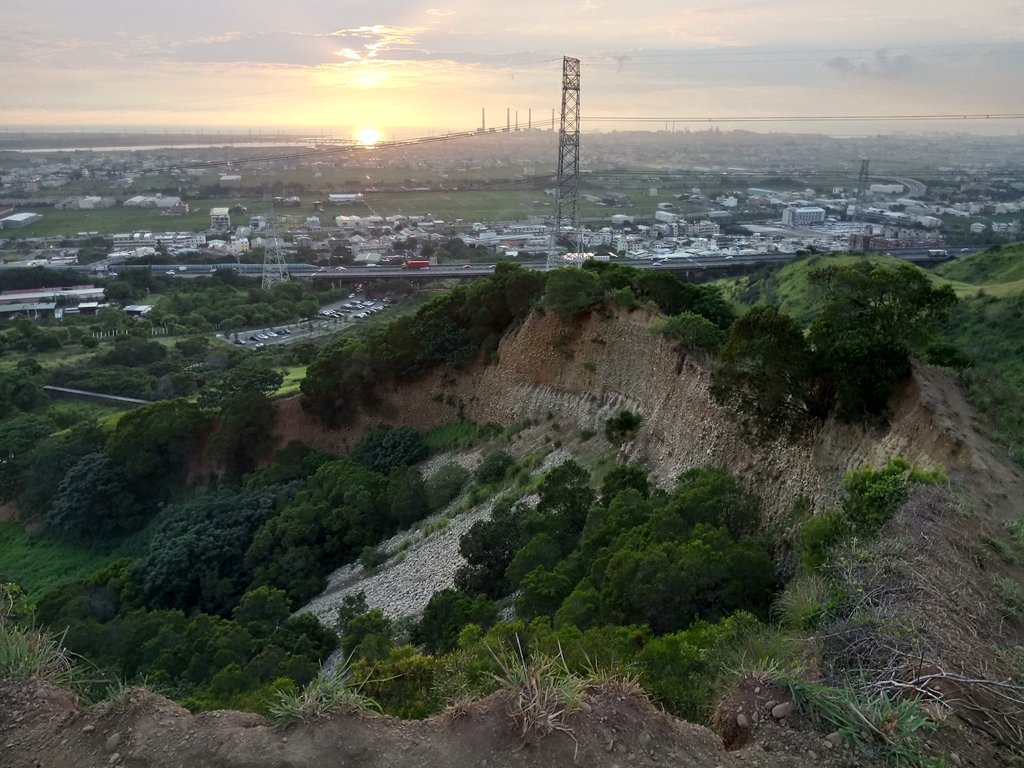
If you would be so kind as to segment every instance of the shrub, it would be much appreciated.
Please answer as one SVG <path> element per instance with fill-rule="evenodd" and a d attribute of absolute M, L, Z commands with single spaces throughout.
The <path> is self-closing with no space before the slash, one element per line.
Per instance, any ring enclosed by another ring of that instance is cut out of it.
<path fill-rule="evenodd" d="M 567 723 L 568 718 L 582 707 L 588 682 L 570 671 L 560 651 L 556 657 L 535 653 L 528 659 L 516 637 L 516 650 L 499 655 L 491 651 L 500 671 L 494 675 L 501 688 L 511 693 L 510 715 L 519 726 L 522 737 L 547 735 L 556 730 L 571 734 L 571 729 Z"/>
<path fill-rule="evenodd" d="M 1010 578 L 998 577 L 993 580 L 993 590 L 999 600 L 1001 612 L 1006 619 L 1019 623 L 1024 617 L 1024 601 L 1019 584 Z"/>
<path fill-rule="evenodd" d="M 475 481 L 483 486 L 502 482 L 506 477 L 510 468 L 514 465 L 515 461 L 511 455 L 503 451 L 494 451 L 486 457 L 482 463 L 478 466 L 474 474 Z"/>
<path fill-rule="evenodd" d="M 620 443 L 634 436 L 641 422 L 641 416 L 626 409 L 615 416 L 610 418 L 606 421 L 605 432 L 607 439 L 613 443 Z"/>
<path fill-rule="evenodd" d="M 828 583 L 815 573 L 792 580 L 777 598 L 772 608 L 772 613 L 782 626 L 799 631 L 810 631 L 817 627 L 827 611 L 828 597 Z"/>
<path fill-rule="evenodd" d="M 358 559 L 361 566 L 366 569 L 373 569 L 387 561 L 389 557 L 387 551 L 379 547 L 367 546 L 362 551 Z"/>
<path fill-rule="evenodd" d="M 848 532 L 847 524 L 842 514 L 836 510 L 829 510 L 821 514 L 813 516 L 805 521 L 800 528 L 800 541 L 799 545 L 802 562 L 807 569 L 812 570 L 818 568 L 826 562 L 830 551 Z"/>
<path fill-rule="evenodd" d="M 293 688 L 282 690 L 268 708 L 267 718 L 274 725 L 283 726 L 316 720 L 338 712 L 356 713 L 374 710 L 379 711 L 379 706 L 370 698 L 362 694 L 360 688 L 350 686 L 349 666 L 347 662 L 329 672 L 323 671 L 300 691 Z"/>
<path fill-rule="evenodd" d="M 467 469 L 453 462 L 448 462 L 437 469 L 425 482 L 427 501 L 430 509 L 436 511 L 443 508 L 461 493 L 470 475 Z"/>
<path fill-rule="evenodd" d="M 351 454 L 352 459 L 368 469 L 385 475 L 392 469 L 413 464 L 425 458 L 427 451 L 423 439 L 416 430 L 410 427 L 400 427 L 391 429 L 380 429 L 368 434 L 356 445 Z"/>

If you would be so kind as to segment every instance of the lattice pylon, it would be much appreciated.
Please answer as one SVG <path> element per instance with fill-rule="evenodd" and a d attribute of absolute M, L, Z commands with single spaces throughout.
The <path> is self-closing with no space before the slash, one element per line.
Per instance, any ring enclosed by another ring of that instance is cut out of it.
<path fill-rule="evenodd" d="M 273 212 L 267 215 L 267 225 L 265 231 L 265 252 L 262 275 L 262 288 L 267 291 L 279 284 L 290 281 L 290 277 L 280 247 L 280 242 Z"/>
<path fill-rule="evenodd" d="M 547 263 L 548 270 L 565 264 L 559 253 L 557 244 L 564 218 L 568 219 L 576 240 L 577 253 L 582 252 L 579 207 L 580 110 L 580 59 L 564 56 L 563 61 L 561 116 L 559 139 L 555 215 L 551 231 Z"/>

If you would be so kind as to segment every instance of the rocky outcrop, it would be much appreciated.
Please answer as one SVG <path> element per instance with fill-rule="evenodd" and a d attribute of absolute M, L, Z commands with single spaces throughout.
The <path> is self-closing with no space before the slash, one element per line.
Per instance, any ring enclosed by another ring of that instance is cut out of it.
<path fill-rule="evenodd" d="M 849 425 L 830 420 L 800 440 L 758 444 L 743 431 L 733 414 L 712 401 L 709 394 L 710 365 L 702 355 L 682 354 L 675 345 L 648 330 L 655 315 L 645 310 L 586 313 L 566 325 L 551 313 L 535 313 L 500 342 L 496 362 L 476 365 L 460 373 L 438 371 L 421 381 L 382 389 L 382 404 L 376 411 L 362 414 L 346 429 L 328 431 L 299 409 L 297 400 L 282 405 L 279 436 L 283 442 L 290 436 L 339 453 L 348 449 L 366 432 L 383 424 L 408 424 L 424 430 L 460 417 L 504 425 L 552 417 L 600 432 L 610 416 L 627 409 L 642 415 L 642 424 L 635 438 L 622 448 L 620 459 L 643 465 L 667 485 L 683 470 L 709 464 L 720 465 L 738 474 L 761 495 L 768 518 L 781 519 L 801 494 L 818 510 L 838 502 L 843 472 L 869 464 L 879 465 L 898 455 L 926 468 L 940 467 L 971 484 L 971 474 L 984 473 L 977 495 L 1002 518 L 1013 514 L 1009 500 L 1024 495 L 1024 481 L 1005 451 L 978 433 L 976 414 L 953 379 L 941 371 L 918 366 L 893 398 L 888 425 Z"/>

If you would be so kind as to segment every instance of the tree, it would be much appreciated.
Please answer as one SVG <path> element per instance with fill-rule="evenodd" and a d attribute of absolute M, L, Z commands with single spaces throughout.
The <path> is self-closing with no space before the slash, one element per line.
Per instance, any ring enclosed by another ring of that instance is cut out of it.
<path fill-rule="evenodd" d="M 0 419 L 16 410 L 25 412 L 30 411 L 42 405 L 47 401 L 47 397 L 36 375 L 29 373 L 22 369 L 15 369 L 0 373 Z"/>
<path fill-rule="evenodd" d="M 257 393 L 268 399 L 277 392 L 284 380 L 284 374 L 271 367 L 265 359 L 257 355 L 247 355 L 218 380 L 207 385 L 200 394 L 200 403 L 205 407 L 223 407 L 240 396 Z"/>
<path fill-rule="evenodd" d="M 235 489 L 227 489 L 220 492 L 207 494 L 187 503 L 173 506 L 166 510 L 145 552 L 135 565 L 134 571 L 149 605 L 160 608 L 200 609 L 208 612 L 229 615 L 251 582 L 251 571 L 243 556 L 259 530 L 276 511 L 278 502 L 271 489 L 240 493 Z M 251 598 L 250 605 L 258 598 L 270 599 L 270 593 L 260 593 Z"/>
<path fill-rule="evenodd" d="M 685 348 L 692 349 L 703 349 L 713 352 L 719 351 L 724 342 L 726 334 L 711 321 L 700 315 L 690 312 L 683 312 L 663 321 L 657 322 L 651 326 L 652 332 L 660 333 Z"/>
<path fill-rule="evenodd" d="M 599 279 L 589 271 L 568 267 L 549 272 L 545 289 L 545 306 L 555 311 L 562 320 L 567 320 L 601 300 L 603 293 Z"/>
<path fill-rule="evenodd" d="M 54 429 L 53 423 L 47 417 L 34 414 L 20 414 L 0 422 L 0 500 L 15 498 L 21 486 L 21 474 L 26 467 L 30 451 L 39 443 L 51 434 Z"/>
<path fill-rule="evenodd" d="M 72 466 L 85 455 L 102 451 L 106 440 L 106 434 L 93 422 L 85 422 L 41 440 L 25 455 L 20 478 L 20 492 L 18 496 L 18 508 L 23 517 L 41 516 L 45 514 L 58 494 L 61 480 Z"/>
<path fill-rule="evenodd" d="M 811 277 L 825 291 L 825 305 L 819 317 L 811 324 L 809 338 L 817 357 L 837 389 L 839 413 L 849 418 L 878 414 L 883 411 L 895 385 L 910 372 L 910 356 L 932 340 L 938 322 L 945 320 L 958 299 L 950 286 L 934 287 L 923 270 L 906 264 L 894 268 L 869 262 L 818 270 Z"/>
<path fill-rule="evenodd" d="M 484 595 L 469 596 L 451 589 L 445 589 L 434 593 L 426 607 L 414 633 L 415 641 L 433 653 L 442 653 L 450 651 L 457 647 L 459 635 L 464 627 L 469 624 L 474 624 L 485 630 L 494 624 L 498 617 L 497 605 Z"/>
<path fill-rule="evenodd" d="M 734 323 L 726 343 L 712 372 L 711 395 L 719 405 L 734 407 L 748 427 L 762 438 L 788 434 L 807 423 L 811 417 L 828 411 L 821 397 L 814 356 L 801 328 L 794 319 L 769 304 L 754 308 Z"/>
<path fill-rule="evenodd" d="M 121 535 L 135 529 L 144 519 L 144 509 L 139 506 L 129 489 L 123 468 L 115 463 L 104 453 L 92 453 L 81 458 L 71 467 L 60 482 L 57 495 L 44 517 L 47 530 L 55 534 L 79 538 L 98 539 Z"/>
<path fill-rule="evenodd" d="M 201 437 L 208 424 L 207 417 L 199 406 L 184 400 L 173 400 L 159 402 L 128 412 L 120 419 L 108 445 L 108 454 L 125 467 L 126 474 L 133 487 L 156 492 L 177 480 L 199 447 Z"/>
<path fill-rule="evenodd" d="M 351 455 L 352 459 L 367 468 L 378 473 L 385 474 L 394 468 L 413 464 L 426 457 L 426 446 L 420 434 L 410 426 L 375 430 L 367 435 L 353 448 Z"/>
<path fill-rule="evenodd" d="M 261 391 L 245 391 L 233 395 L 224 405 L 221 411 L 218 428 L 211 439 L 211 446 L 218 454 L 229 476 L 239 476 L 251 471 L 273 446 L 272 428 L 275 422 L 275 411 L 272 404 Z"/>

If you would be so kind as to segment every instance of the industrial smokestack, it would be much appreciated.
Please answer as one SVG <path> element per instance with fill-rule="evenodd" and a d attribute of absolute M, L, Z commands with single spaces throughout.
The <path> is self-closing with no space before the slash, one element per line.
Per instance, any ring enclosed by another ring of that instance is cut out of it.
<path fill-rule="evenodd" d="M 515 115 L 515 129 L 518 133 L 519 128 L 518 119 L 518 110 L 516 110 Z"/>
<path fill-rule="evenodd" d="M 532 109 L 531 107 L 528 111 L 528 130 L 532 130 Z"/>
<path fill-rule="evenodd" d="M 506 132 L 509 132 L 511 129 L 510 112 L 510 108 L 506 108 Z"/>
<path fill-rule="evenodd" d="M 482 107 L 481 112 L 481 130 L 484 131 L 486 130 L 485 108 Z"/>

